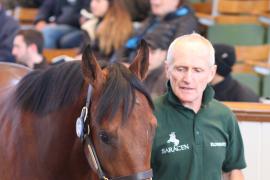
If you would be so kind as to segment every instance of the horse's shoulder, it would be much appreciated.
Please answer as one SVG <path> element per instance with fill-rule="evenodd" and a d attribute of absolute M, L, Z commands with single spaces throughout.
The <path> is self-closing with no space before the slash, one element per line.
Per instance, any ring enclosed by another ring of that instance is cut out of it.
<path fill-rule="evenodd" d="M 23 77 L 32 70 L 30 70 L 30 69 L 21 65 L 12 63 L 0 63 L 0 94 L 9 90 L 9 89 L 14 87 L 20 80 Z"/>

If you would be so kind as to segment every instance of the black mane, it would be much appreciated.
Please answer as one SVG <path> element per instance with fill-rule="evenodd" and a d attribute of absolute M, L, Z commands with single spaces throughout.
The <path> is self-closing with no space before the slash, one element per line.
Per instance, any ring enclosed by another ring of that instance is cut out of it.
<path fill-rule="evenodd" d="M 84 82 L 79 62 L 69 62 L 57 65 L 56 65 L 44 70 L 36 70 L 32 72 L 23 78 L 20 82 L 16 91 L 16 95 L 15 99 L 17 103 L 23 110 L 35 113 L 39 115 L 44 115 L 54 111 L 56 111 L 60 108 L 70 104 L 79 96 Z"/>
<path fill-rule="evenodd" d="M 32 72 L 23 78 L 18 85 L 15 94 L 16 104 L 25 111 L 29 111 L 38 115 L 45 115 L 49 113 L 71 104 L 80 96 L 84 81 L 81 67 L 79 62 L 68 62 L 54 66 L 53 66 L 45 70 L 37 70 Z M 109 74 L 108 79 L 102 91 L 97 110 L 96 120 L 100 122 L 105 116 L 110 119 L 114 117 L 119 108 L 123 108 L 123 119 L 126 119 L 131 111 L 135 103 L 135 89 L 144 94 L 153 110 L 153 104 L 150 96 L 146 91 L 141 82 L 126 68 L 121 64 L 108 64 Z M 102 67 L 107 66 L 103 62 Z"/>
<path fill-rule="evenodd" d="M 120 107 L 124 110 L 122 115 L 124 121 L 127 119 L 129 114 L 132 110 L 135 103 L 135 90 L 137 90 L 143 94 L 147 98 L 148 102 L 152 109 L 154 109 L 154 106 L 151 97 L 145 89 L 142 83 L 138 80 L 136 76 L 129 71 L 125 66 L 119 63 L 111 64 L 107 67 L 109 70 L 109 77 L 107 81 L 103 90 L 102 95 L 98 104 L 96 120 L 99 122 L 103 119 L 105 114 L 109 114 L 108 119 L 112 119 Z"/>

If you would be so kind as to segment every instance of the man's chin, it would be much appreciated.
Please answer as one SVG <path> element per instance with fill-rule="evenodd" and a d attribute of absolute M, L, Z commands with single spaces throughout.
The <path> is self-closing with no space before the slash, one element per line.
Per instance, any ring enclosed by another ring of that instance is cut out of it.
<path fill-rule="evenodd" d="M 195 90 L 194 89 L 190 89 L 178 88 L 178 94 L 183 97 L 194 97 L 195 95 Z"/>
<path fill-rule="evenodd" d="M 178 99 L 182 102 L 190 103 L 194 101 L 194 95 L 186 93 L 182 93 L 178 95 Z"/>

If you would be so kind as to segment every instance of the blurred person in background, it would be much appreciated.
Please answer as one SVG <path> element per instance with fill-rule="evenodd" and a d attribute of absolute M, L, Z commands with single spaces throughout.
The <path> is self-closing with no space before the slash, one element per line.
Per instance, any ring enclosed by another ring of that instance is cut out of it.
<path fill-rule="evenodd" d="M 45 48 L 70 48 L 79 47 L 83 37 L 83 34 L 80 29 L 80 13 L 81 9 L 89 7 L 90 0 L 45 0 L 41 7 L 40 6 L 39 11 L 35 21 L 35 28 L 43 33 L 44 38 L 45 42 Z"/>
<path fill-rule="evenodd" d="M 47 0 L 17 0 L 17 6 L 25 7 L 30 8 L 39 8 L 42 4 L 42 3 L 46 1 Z"/>
<path fill-rule="evenodd" d="M 132 19 L 133 22 L 141 22 L 147 18 L 151 10 L 150 7 L 150 0 L 124 0 L 123 2 Z"/>
<path fill-rule="evenodd" d="M 3 3 L 7 9 L 15 9 L 16 7 L 20 7 L 35 8 L 39 8 L 44 1 L 47 1 L 45 0 L 2 0 Z"/>
<path fill-rule="evenodd" d="M 149 64 L 148 73 L 144 81 L 143 82 L 151 96 L 154 99 L 159 96 L 165 93 L 166 89 L 166 84 L 168 80 L 166 76 L 165 69 L 165 61 L 167 53 L 167 48 L 170 44 L 171 41 L 170 36 L 164 36 L 163 39 L 158 37 L 152 36 L 149 37 L 151 38 L 146 39 L 148 43 L 150 51 L 149 52 Z"/>
<path fill-rule="evenodd" d="M 108 60 L 114 52 L 116 50 L 123 46 L 124 44 L 131 35 L 133 31 L 132 21 L 131 17 L 124 4 L 124 0 L 91 0 L 90 7 L 93 17 L 82 25 L 82 29 L 84 29 L 87 33 L 87 37 L 88 41 L 84 42 L 84 44 L 91 44 L 95 54 L 100 59 L 109 61 Z"/>
<path fill-rule="evenodd" d="M 11 52 L 12 50 L 12 44 L 16 33 L 20 27 L 19 28 L 19 23 L 11 16 L 9 16 L 7 15 L 3 5 L 2 1 L 0 1 L 0 20 L 1 24 L 0 29 L 0 62 L 15 62 L 15 58 L 13 57 Z"/>
<path fill-rule="evenodd" d="M 16 7 L 17 1 L 18 0 L 0 0 L 1 7 L 2 6 L 4 6 L 6 10 L 14 9 Z"/>
<path fill-rule="evenodd" d="M 176 37 L 198 31 L 198 21 L 192 9 L 185 5 L 184 0 L 150 0 L 151 12 L 149 16 L 141 26 L 129 40 L 125 43 L 124 47 L 119 50 L 113 57 L 110 61 L 116 61 L 120 57 L 124 56 L 131 60 L 135 54 L 136 50 L 138 44 L 142 38 L 146 39 L 154 39 L 150 36 L 157 37 L 162 40 L 169 38 L 171 43 Z M 155 39 L 157 41 L 161 41 L 159 40 Z"/>
<path fill-rule="evenodd" d="M 211 83 L 215 91 L 215 97 L 217 100 L 224 101 L 238 101 L 255 102 L 259 102 L 259 96 L 248 87 L 233 78 L 231 74 L 232 68 L 236 61 L 236 56 L 234 47 L 229 45 L 223 44 L 214 44 L 215 54 L 215 62 L 217 66 L 217 71 Z"/>
<path fill-rule="evenodd" d="M 18 31 L 15 37 L 13 44 L 12 54 L 15 56 L 16 60 L 17 63 L 22 64 L 32 69 L 37 69 L 46 68 L 47 66 L 47 62 L 45 58 L 44 58 L 42 54 L 43 50 L 44 42 L 42 34 L 38 31 L 33 29 L 28 29 L 26 30 L 22 30 Z"/>

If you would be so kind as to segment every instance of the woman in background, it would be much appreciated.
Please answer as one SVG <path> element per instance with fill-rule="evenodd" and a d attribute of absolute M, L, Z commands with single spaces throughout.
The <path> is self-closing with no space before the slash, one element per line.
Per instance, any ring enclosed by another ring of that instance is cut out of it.
<path fill-rule="evenodd" d="M 132 20 L 124 4 L 123 0 L 92 0 L 90 4 L 91 11 L 93 15 L 93 17 L 82 25 L 82 29 L 86 31 L 88 38 L 89 42 L 84 42 L 84 44 L 90 43 L 98 59 L 108 60 L 114 52 L 116 50 L 123 46 L 124 44 L 131 35 L 133 30 Z"/>

